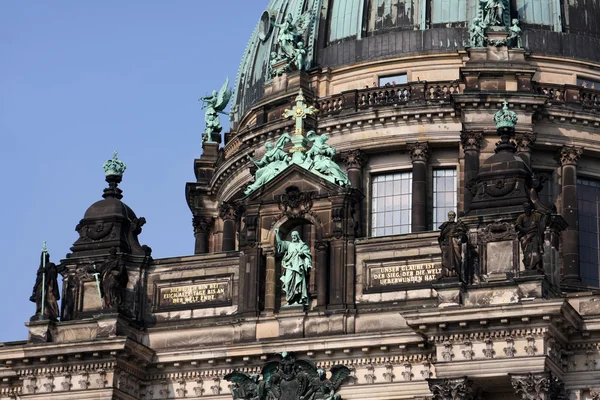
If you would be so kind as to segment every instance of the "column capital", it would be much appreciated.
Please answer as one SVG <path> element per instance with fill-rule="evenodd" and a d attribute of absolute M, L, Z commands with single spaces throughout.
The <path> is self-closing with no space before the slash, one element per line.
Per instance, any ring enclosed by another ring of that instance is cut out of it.
<path fill-rule="evenodd" d="M 196 235 L 200 233 L 209 233 L 214 224 L 215 218 L 206 216 L 194 216 L 192 221 L 194 229 L 194 232 Z"/>
<path fill-rule="evenodd" d="M 357 150 L 352 150 L 344 152 L 341 155 L 342 161 L 346 164 L 347 168 L 351 168 L 362 169 L 366 164 L 368 160 L 368 157 L 365 152 L 359 149 L 355 149 Z"/>
<path fill-rule="evenodd" d="M 222 202 L 219 206 L 219 216 L 224 220 L 236 220 L 238 215 L 238 211 L 237 207 L 233 204 L 228 202 Z"/>
<path fill-rule="evenodd" d="M 537 138 L 537 134 L 530 132 L 528 133 L 516 133 L 514 138 L 517 148 L 517 152 L 531 152 L 534 144 Z"/>
<path fill-rule="evenodd" d="M 459 378 L 435 379 L 428 379 L 429 388 L 433 395 L 433 400 L 444 400 L 448 399 L 463 400 L 474 400 L 477 398 L 475 390 L 474 391 L 472 381 L 465 377 L 461 377 Z"/>
<path fill-rule="evenodd" d="M 517 374 L 509 374 L 513 388 L 517 396 L 524 400 L 537 400 L 558 399 L 569 398 L 566 395 L 564 385 L 559 379 L 555 377 L 549 372 L 541 372 L 537 373 Z"/>
<path fill-rule="evenodd" d="M 572 165 L 576 166 L 580 158 L 583 153 L 583 147 L 570 146 L 566 145 L 562 147 L 559 157 L 561 166 Z"/>
<path fill-rule="evenodd" d="M 329 246 L 329 242 L 325 240 L 320 240 L 322 241 L 316 241 L 315 244 L 315 248 L 318 252 L 322 252 L 327 251 L 327 250 Z"/>
<path fill-rule="evenodd" d="M 418 161 L 423 162 L 427 162 L 429 155 L 429 146 L 428 142 L 417 142 L 408 144 L 408 152 L 409 150 L 411 160 L 413 163 Z"/>
<path fill-rule="evenodd" d="M 483 137 L 483 133 L 480 131 L 467 131 L 465 132 L 461 132 L 460 138 L 463 149 L 463 151 L 480 151 L 481 145 L 481 141 Z"/>

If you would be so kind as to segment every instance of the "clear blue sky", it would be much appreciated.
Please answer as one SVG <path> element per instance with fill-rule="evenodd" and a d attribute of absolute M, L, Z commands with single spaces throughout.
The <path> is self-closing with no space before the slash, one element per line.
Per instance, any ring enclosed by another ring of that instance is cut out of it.
<path fill-rule="evenodd" d="M 139 215 L 148 219 L 139 241 L 152 247 L 154 258 L 192 254 L 194 247 L 191 214 L 185 201 L 185 183 L 194 180 L 193 160 L 200 155 L 204 116 L 197 98 L 221 86 L 226 76 L 234 81 L 241 58 L 255 24 L 268 4 L 268 0 L 163 0 L 41 1 L 1 0 L 0 5 L 0 158 L 5 171 L 1 182 L 0 285 L 0 341 L 27 339 L 26 323 L 34 312 L 35 305 L 28 301 L 34 283 L 42 241 L 46 239 L 53 262 L 63 259 L 78 236 L 74 229 L 89 205 L 100 199 L 105 184 L 101 165 L 116 149 L 128 167 L 123 181 L 124 201 Z"/>

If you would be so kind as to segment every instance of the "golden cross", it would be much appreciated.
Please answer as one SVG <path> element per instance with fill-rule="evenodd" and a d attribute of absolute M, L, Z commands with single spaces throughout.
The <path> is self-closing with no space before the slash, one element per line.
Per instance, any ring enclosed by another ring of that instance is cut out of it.
<path fill-rule="evenodd" d="M 294 118 L 296 120 L 295 125 L 295 135 L 303 135 L 304 131 L 304 120 L 307 115 L 315 115 L 318 111 L 315 107 L 309 106 L 305 103 L 305 99 L 303 95 L 302 90 L 300 90 L 298 95 L 295 100 L 296 104 L 291 110 L 289 109 L 284 110 L 283 118 L 288 119 Z"/>

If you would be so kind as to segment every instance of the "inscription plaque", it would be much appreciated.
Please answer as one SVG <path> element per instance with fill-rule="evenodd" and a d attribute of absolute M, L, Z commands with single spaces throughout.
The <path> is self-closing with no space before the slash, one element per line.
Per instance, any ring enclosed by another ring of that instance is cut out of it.
<path fill-rule="evenodd" d="M 441 276 L 441 265 L 437 263 L 398 264 L 380 264 L 367 265 L 367 284 L 369 290 L 384 289 L 387 287 L 402 286 L 414 284 L 421 284 L 435 281 Z"/>
<path fill-rule="evenodd" d="M 232 281 L 230 276 L 218 278 L 205 279 L 191 283 L 178 282 L 158 287 L 158 302 L 160 308 L 193 305 L 205 306 L 226 305 L 231 304 L 232 294 Z"/>

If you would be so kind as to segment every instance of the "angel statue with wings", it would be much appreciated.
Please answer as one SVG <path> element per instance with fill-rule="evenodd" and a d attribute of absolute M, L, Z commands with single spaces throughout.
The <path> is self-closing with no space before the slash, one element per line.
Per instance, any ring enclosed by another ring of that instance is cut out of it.
<path fill-rule="evenodd" d="M 223 86 L 219 91 L 213 90 L 212 94 L 208 96 L 202 97 L 198 100 L 204 102 L 202 109 L 206 109 L 205 115 L 206 129 L 203 135 L 203 142 L 220 142 L 220 135 L 222 128 L 220 121 L 219 114 L 229 115 L 223 111 L 227 106 L 230 100 L 232 93 L 231 89 L 229 89 L 229 78 L 227 78 Z"/>
<path fill-rule="evenodd" d="M 482 8 L 483 14 L 483 22 L 490 26 L 504 26 L 504 14 L 506 6 L 503 0 L 480 0 L 480 4 Z"/>
<path fill-rule="evenodd" d="M 304 40 L 307 31 L 312 21 L 312 11 L 310 10 L 294 19 L 291 13 L 287 14 L 283 22 L 279 23 L 274 22 L 273 25 L 279 28 L 277 39 L 277 52 L 271 56 L 270 62 L 273 74 L 279 75 L 285 71 L 295 68 L 300 71 L 305 68 L 306 49 Z"/>
<path fill-rule="evenodd" d="M 290 136 L 286 132 L 276 141 L 275 146 L 270 142 L 265 143 L 266 151 L 261 160 L 255 162 L 248 154 L 248 158 L 258 169 L 256 172 L 254 182 L 247 187 L 244 193 L 248 195 L 271 180 L 287 167 L 290 163 L 290 157 L 283 149 L 286 143 L 290 141 Z"/>
<path fill-rule="evenodd" d="M 327 144 L 328 136 L 324 134 L 318 135 L 312 130 L 307 133 L 307 139 L 313 143 L 311 148 L 307 151 L 305 160 L 303 165 L 307 170 L 315 171 L 326 179 L 343 187 L 351 185 L 347 175 L 332 158 L 336 155 L 336 150 Z"/>

